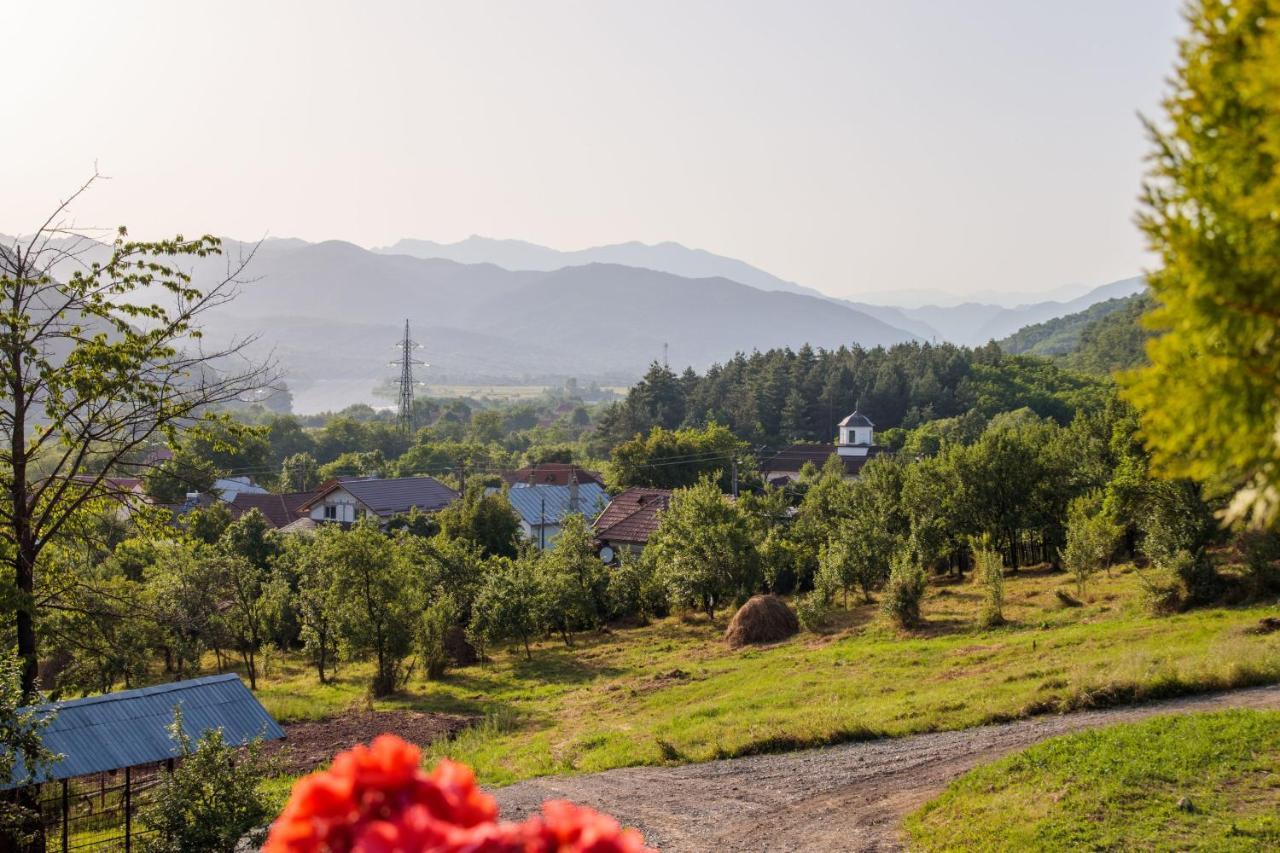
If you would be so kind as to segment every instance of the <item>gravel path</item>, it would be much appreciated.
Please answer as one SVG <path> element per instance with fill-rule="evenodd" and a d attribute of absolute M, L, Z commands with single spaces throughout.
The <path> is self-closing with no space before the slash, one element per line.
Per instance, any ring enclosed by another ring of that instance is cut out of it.
<path fill-rule="evenodd" d="M 625 768 L 587 775 L 546 777 L 519 783 L 495 791 L 504 818 L 517 819 L 538 808 L 545 799 L 566 798 L 615 815 L 622 823 L 640 828 L 651 845 L 667 851 L 721 850 L 900 850 L 902 817 L 940 792 L 946 784 L 969 769 L 1052 736 L 1117 722 L 1129 722 L 1164 713 L 1240 708 L 1280 709 L 1280 686 L 1269 686 L 1115 709 L 1038 717 L 1004 724 L 788 753 L 673 767 Z"/>

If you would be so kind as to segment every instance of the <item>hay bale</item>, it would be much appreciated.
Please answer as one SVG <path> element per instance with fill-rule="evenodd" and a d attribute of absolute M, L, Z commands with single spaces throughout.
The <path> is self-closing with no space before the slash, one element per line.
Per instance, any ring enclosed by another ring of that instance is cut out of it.
<path fill-rule="evenodd" d="M 795 614 L 783 600 L 773 595 L 756 595 L 749 600 L 735 613 L 726 630 L 725 639 L 729 646 L 736 649 L 749 644 L 764 644 L 778 642 L 797 634 L 800 626 Z"/>

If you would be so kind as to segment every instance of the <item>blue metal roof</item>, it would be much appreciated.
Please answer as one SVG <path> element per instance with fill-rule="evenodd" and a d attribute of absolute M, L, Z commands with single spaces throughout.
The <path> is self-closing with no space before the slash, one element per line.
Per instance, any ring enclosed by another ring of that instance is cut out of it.
<path fill-rule="evenodd" d="M 285 733 L 236 674 L 227 674 L 169 683 L 34 707 L 37 712 L 57 714 L 42 734 L 45 748 L 64 757 L 38 776 L 35 781 L 51 781 L 157 762 L 180 755 L 167 727 L 173 722 L 175 706 L 181 705 L 184 730 L 194 743 L 208 731 L 220 728 L 227 743 L 238 747 L 260 736 L 263 740 L 283 739 Z M 25 773 L 19 761 L 11 780 L 0 788 L 14 787 L 12 779 L 22 779 Z"/>
<path fill-rule="evenodd" d="M 537 484 L 511 487 L 507 493 L 510 503 L 528 525 L 536 527 L 544 522 L 548 525 L 558 525 L 569 512 L 570 486 Z M 595 483 L 580 483 L 578 487 L 578 512 L 589 519 L 594 518 L 609 501 L 604 488 Z M 545 516 L 543 507 L 545 499 Z"/>

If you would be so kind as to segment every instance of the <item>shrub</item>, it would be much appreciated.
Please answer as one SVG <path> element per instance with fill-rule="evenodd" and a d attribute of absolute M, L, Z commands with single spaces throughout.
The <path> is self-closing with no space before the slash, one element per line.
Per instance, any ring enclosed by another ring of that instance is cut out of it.
<path fill-rule="evenodd" d="M 428 679 L 437 680 L 444 675 L 449 659 L 447 637 L 450 629 L 456 625 L 458 618 L 458 609 L 452 597 L 445 592 L 439 596 L 423 613 L 418 625 L 415 638 L 418 653 Z"/>
<path fill-rule="evenodd" d="M 1280 534 L 1268 531 L 1247 531 L 1240 535 L 1237 543 L 1247 574 L 1247 579 L 1252 595 L 1261 596 L 1280 590 Z"/>
<path fill-rule="evenodd" d="M 174 771 L 163 778 L 155 798 L 142 812 L 141 819 L 155 834 L 143 840 L 143 849 L 149 853 L 181 853 L 194 850 L 233 853 L 242 837 L 265 824 L 270 815 L 269 807 L 259 788 L 269 768 L 260 753 L 260 742 L 254 742 L 242 751 L 226 744 L 219 729 L 210 729 L 195 746 L 183 730 L 181 710 L 175 710 L 173 723 L 169 726 L 170 735 L 178 746 L 181 757 Z"/>
<path fill-rule="evenodd" d="M 974 577 L 983 584 L 986 592 L 986 600 L 980 613 L 979 622 L 982 627 L 992 627 L 1004 624 L 1003 610 L 1004 594 L 1004 569 L 1002 557 L 999 552 L 991 549 L 985 544 L 974 550 Z"/>
<path fill-rule="evenodd" d="M 610 613 L 613 618 L 635 617 L 643 624 L 647 624 L 649 620 L 667 615 L 669 611 L 667 586 L 658 575 L 652 559 L 648 559 L 644 556 L 637 557 L 623 549 L 618 567 L 612 571 L 608 586 Z"/>
<path fill-rule="evenodd" d="M 1180 611 L 1185 607 L 1190 598 L 1188 588 L 1183 576 L 1191 574 L 1195 558 L 1188 552 L 1183 550 L 1157 563 L 1150 569 L 1138 574 L 1143 586 L 1142 599 L 1145 608 L 1154 615 L 1162 615 Z"/>
<path fill-rule="evenodd" d="M 1077 594 L 1083 598 L 1089 578 L 1099 570 L 1109 565 L 1122 532 L 1102 506 L 1101 497 L 1095 492 L 1072 500 L 1069 506 L 1066 546 L 1062 555 L 1063 561 L 1076 580 Z M 1158 518 L 1152 530 L 1155 536 L 1152 545 L 1153 550 L 1163 554 L 1177 538 Z"/>
<path fill-rule="evenodd" d="M 829 614 L 829 605 L 816 590 L 796 597 L 794 602 L 797 617 L 801 626 L 806 630 L 816 633 L 826 625 Z"/>
<path fill-rule="evenodd" d="M 926 588 L 926 577 L 922 565 L 909 553 L 904 551 L 894 556 L 888 582 L 881 600 L 881 609 L 897 626 L 905 628 L 912 627 L 920 622 L 920 604 Z"/>

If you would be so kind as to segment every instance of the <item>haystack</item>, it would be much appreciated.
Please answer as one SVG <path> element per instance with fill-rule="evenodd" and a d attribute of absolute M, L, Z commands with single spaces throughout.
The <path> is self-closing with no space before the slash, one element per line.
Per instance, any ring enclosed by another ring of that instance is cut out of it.
<path fill-rule="evenodd" d="M 764 644 L 778 642 L 798 633 L 799 625 L 797 617 L 784 601 L 773 595 L 756 595 L 744 604 L 733 617 L 726 630 L 725 639 L 729 646 L 736 649 L 749 644 Z"/>

